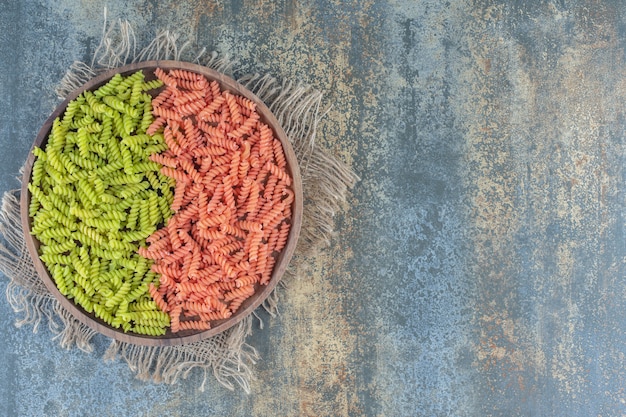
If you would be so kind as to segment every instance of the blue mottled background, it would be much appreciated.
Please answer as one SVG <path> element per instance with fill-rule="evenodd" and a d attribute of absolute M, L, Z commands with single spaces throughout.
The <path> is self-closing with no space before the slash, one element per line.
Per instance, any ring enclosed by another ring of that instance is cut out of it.
<path fill-rule="evenodd" d="M 199 46 L 236 58 L 238 73 L 259 72 L 306 83 L 325 92 L 325 103 L 331 107 L 319 130 L 318 142 L 351 165 L 361 178 L 336 222 L 337 233 L 328 247 L 281 294 L 280 317 L 265 318 L 265 329 L 256 328 L 250 341 L 261 353 L 251 394 L 230 392 L 210 378 L 203 393 L 198 388 L 204 376 L 198 371 L 172 387 L 137 381 L 124 363 L 101 361 L 109 341 L 97 337 L 95 354 L 61 350 L 44 325 L 38 332 L 13 326 L 16 317 L 6 302 L 0 302 L 0 415 L 15 416 L 513 416 L 615 417 L 626 415 L 625 189 L 626 3 L 617 0 L 531 1 L 478 0 L 290 1 L 195 1 L 109 0 L 109 19 L 127 19 L 133 24 L 139 46 L 147 44 L 158 28 L 170 28 Z M 90 59 L 101 37 L 104 3 L 90 0 L 1 0 L 0 9 L 0 192 L 18 187 L 16 177 L 40 126 L 59 102 L 53 90 L 72 61 Z"/>

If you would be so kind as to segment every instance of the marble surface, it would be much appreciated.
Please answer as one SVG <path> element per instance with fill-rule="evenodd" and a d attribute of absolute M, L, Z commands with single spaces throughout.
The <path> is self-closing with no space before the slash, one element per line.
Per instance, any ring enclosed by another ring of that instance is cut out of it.
<path fill-rule="evenodd" d="M 250 394 L 227 391 L 209 375 L 203 392 L 198 389 L 204 376 L 198 371 L 172 387 L 137 381 L 124 363 L 101 360 L 109 340 L 97 336 L 93 355 L 59 348 L 48 328 L 13 327 L 16 316 L 4 300 L 0 311 L 0 415 L 13 416 L 557 416 L 626 416 L 626 315 L 624 197 L 626 4 L 617 0 L 507 2 L 503 0 L 233 1 L 109 0 L 108 20 L 126 19 L 133 25 L 138 47 L 145 46 L 159 28 L 170 28 L 197 48 L 217 51 L 236 60 L 235 74 L 269 73 L 281 79 L 302 82 L 325 92 L 325 104 L 331 107 L 319 128 L 318 143 L 345 160 L 361 178 L 336 222 L 336 233 L 329 246 L 281 292 L 279 317 L 271 318 L 261 312 L 265 327 L 256 326 L 249 342 L 260 351 Z M 59 101 L 53 90 L 73 60 L 90 60 L 103 32 L 103 3 L 94 0 L 0 1 L 0 192 L 18 187 L 17 174 L 41 125 Z"/>

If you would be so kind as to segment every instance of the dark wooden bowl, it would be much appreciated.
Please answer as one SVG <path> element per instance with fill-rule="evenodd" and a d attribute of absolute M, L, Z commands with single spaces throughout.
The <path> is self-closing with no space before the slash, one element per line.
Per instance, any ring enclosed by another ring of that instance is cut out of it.
<path fill-rule="evenodd" d="M 291 227 L 287 243 L 278 257 L 270 280 L 267 285 L 258 286 L 255 294 L 246 300 L 236 313 L 229 318 L 213 322 L 211 330 L 199 331 L 182 331 L 174 334 L 168 329 L 165 335 L 156 337 L 124 332 L 120 329 L 113 328 L 60 293 L 46 267 L 39 257 L 39 242 L 31 233 L 32 220 L 29 215 L 30 193 L 28 189 L 35 157 L 31 152 L 27 159 L 22 180 L 21 195 L 21 220 L 27 245 L 36 269 L 46 286 L 55 298 L 80 321 L 94 330 L 119 341 L 140 345 L 157 346 L 179 345 L 198 341 L 218 334 L 230 328 L 252 312 L 267 298 L 281 278 L 294 252 L 302 223 L 303 202 L 301 177 L 295 153 L 284 131 L 266 105 L 255 95 L 233 79 L 206 67 L 185 62 L 161 60 L 140 62 L 108 71 L 94 78 L 70 94 L 54 111 L 43 125 L 34 142 L 33 147 L 45 147 L 54 119 L 63 114 L 68 103 L 87 90 L 95 90 L 106 83 L 117 73 L 127 76 L 139 70 L 143 70 L 146 80 L 155 79 L 153 72 L 157 67 L 164 69 L 184 69 L 204 75 L 209 81 L 216 80 L 222 89 L 245 97 L 255 102 L 262 121 L 272 128 L 276 136 L 283 144 L 289 172 L 293 180 L 292 186 L 295 196 L 292 210 Z"/>

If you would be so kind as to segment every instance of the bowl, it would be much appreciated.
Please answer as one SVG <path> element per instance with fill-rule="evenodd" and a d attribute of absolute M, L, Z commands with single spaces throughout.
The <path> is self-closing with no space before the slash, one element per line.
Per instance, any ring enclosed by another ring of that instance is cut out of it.
<path fill-rule="evenodd" d="M 238 310 L 226 319 L 213 321 L 210 330 L 184 330 L 174 333 L 168 328 L 165 335 L 155 336 L 142 335 L 124 331 L 120 328 L 113 327 L 61 294 L 46 266 L 39 257 L 40 242 L 31 234 L 32 222 L 29 212 L 31 197 L 28 185 L 31 180 L 33 165 L 37 157 L 30 151 L 26 162 L 22 180 L 21 195 L 21 220 L 27 246 L 37 272 L 51 294 L 79 321 L 99 333 L 119 341 L 138 345 L 153 346 L 179 345 L 196 342 L 216 335 L 232 327 L 243 319 L 264 302 L 281 279 L 294 252 L 302 224 L 303 201 L 302 192 L 302 182 L 296 156 L 289 140 L 276 118 L 269 109 L 257 96 L 233 79 L 206 67 L 181 61 L 158 60 L 135 63 L 105 72 L 92 79 L 70 94 L 52 113 L 42 126 L 32 146 L 45 148 L 55 118 L 62 116 L 69 102 L 76 98 L 85 91 L 94 91 L 106 83 L 117 74 L 128 76 L 140 70 L 144 73 L 146 81 L 156 79 L 154 72 L 157 68 L 168 70 L 180 69 L 203 75 L 209 81 L 216 81 L 222 89 L 251 100 L 255 105 L 261 121 L 268 125 L 282 144 L 287 164 L 286 169 L 292 179 L 291 188 L 294 194 L 291 210 L 290 229 L 286 244 L 276 259 L 270 280 L 266 285 L 255 284 L 255 293 L 244 301 Z M 154 98 L 158 90 L 152 94 Z"/>

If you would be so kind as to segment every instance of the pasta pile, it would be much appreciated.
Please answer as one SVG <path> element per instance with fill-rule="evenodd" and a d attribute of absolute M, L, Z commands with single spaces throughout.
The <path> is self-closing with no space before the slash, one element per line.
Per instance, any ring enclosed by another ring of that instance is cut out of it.
<path fill-rule="evenodd" d="M 172 332 L 209 329 L 213 321 L 229 318 L 262 285 L 269 284 L 276 259 L 286 244 L 291 225 L 291 210 L 294 194 L 282 144 L 268 125 L 262 122 L 253 102 L 244 97 L 222 90 L 218 83 L 192 71 L 159 69 L 154 70 L 155 80 L 146 81 L 142 70 L 126 77 L 118 74 L 97 90 L 84 92 L 68 104 L 63 115 L 54 120 L 45 150 L 34 147 L 35 160 L 30 183 L 32 233 L 40 243 L 40 256 L 61 293 L 114 328 L 151 336 L 164 335 L 169 327 Z"/>
<path fill-rule="evenodd" d="M 169 316 L 159 309 L 148 293 L 148 285 L 158 281 L 158 275 L 149 269 L 152 262 L 138 255 L 138 249 L 160 224 L 165 224 L 171 216 L 172 191 L 173 181 L 159 172 L 161 165 L 149 160 L 150 155 L 167 149 L 162 135 L 145 133 L 153 121 L 151 97 L 147 92 L 162 85 L 160 80 L 145 82 L 143 73 L 139 71 L 127 77 L 116 75 L 109 82 L 93 92 L 86 91 L 68 104 L 63 115 L 54 120 L 45 150 L 34 148 L 35 160 L 29 185 L 31 196 L 29 211 L 32 221 L 32 234 L 40 241 L 40 256 L 61 293 L 111 326 L 140 334 L 163 335 L 169 323 Z"/>
<path fill-rule="evenodd" d="M 167 86 L 153 101 L 153 113 L 157 117 L 147 132 L 161 132 L 169 149 L 160 155 L 152 155 L 151 159 L 164 165 L 160 172 L 176 181 L 172 210 L 174 214 L 165 227 L 147 238 L 148 246 L 139 250 L 140 255 L 156 260 L 151 270 L 160 274 L 160 286 L 150 284 L 150 292 L 159 307 L 170 314 L 172 332 L 209 329 L 212 321 L 230 317 L 246 299 L 255 293 L 255 284 L 265 285 L 269 282 L 277 255 L 285 245 L 290 228 L 291 207 L 294 197 L 282 145 L 269 126 L 262 122 L 253 102 L 243 97 L 221 90 L 217 81 L 210 82 L 202 75 L 181 70 L 165 71 L 158 69 L 154 73 Z"/>

